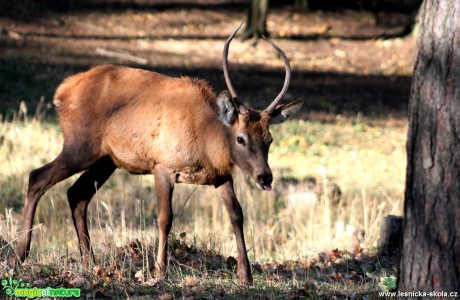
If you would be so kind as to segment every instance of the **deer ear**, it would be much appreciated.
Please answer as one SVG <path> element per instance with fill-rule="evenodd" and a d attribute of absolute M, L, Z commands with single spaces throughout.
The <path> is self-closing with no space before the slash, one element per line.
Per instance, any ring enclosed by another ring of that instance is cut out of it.
<path fill-rule="evenodd" d="M 218 96 L 216 101 L 218 108 L 218 117 L 224 124 L 228 126 L 232 124 L 236 118 L 237 114 L 237 109 L 235 105 L 234 101 L 232 101 L 232 97 L 229 92 L 229 91 L 226 90 L 221 92 Z"/>
<path fill-rule="evenodd" d="M 303 103 L 303 101 L 301 100 L 296 100 L 286 105 L 280 105 L 276 107 L 276 108 L 271 115 L 272 117 L 270 121 L 270 124 L 279 124 L 287 120 L 299 110 Z"/>

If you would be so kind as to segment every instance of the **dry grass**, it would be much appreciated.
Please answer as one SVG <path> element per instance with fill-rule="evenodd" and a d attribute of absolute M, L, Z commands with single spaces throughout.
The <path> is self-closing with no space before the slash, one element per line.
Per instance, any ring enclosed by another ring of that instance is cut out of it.
<path fill-rule="evenodd" d="M 236 170 L 236 189 L 246 217 L 245 230 L 250 259 L 256 263 L 272 260 L 300 260 L 317 252 L 334 248 L 351 249 L 358 244 L 351 243 L 355 229 L 363 229 L 366 235 L 360 246 L 366 248 L 375 247 L 382 217 L 388 214 L 401 214 L 404 182 L 406 121 L 397 120 L 374 121 L 365 119 L 351 120 L 337 116 L 334 121 L 328 123 L 295 120 L 272 129 L 275 142 L 270 152 L 270 161 L 275 177 L 275 187 L 282 177 L 290 176 L 300 179 L 310 175 L 319 179 L 317 190 L 326 191 L 313 203 L 288 202 L 289 196 L 296 188 L 281 190 L 270 193 L 257 190 L 247 177 Z M 28 172 L 54 159 L 61 149 L 62 138 L 58 125 L 35 118 L 26 119 L 23 105 L 16 119 L 0 122 L 0 235 L 7 241 L 16 241 L 20 235 L 21 211 L 25 195 Z M 89 218 L 93 245 L 98 257 L 104 257 L 106 266 L 113 264 L 116 259 L 108 249 L 114 245 L 121 246 L 136 239 L 145 244 L 156 244 L 156 205 L 152 176 L 132 176 L 119 169 L 96 195 L 89 208 Z M 216 196 L 214 188 L 177 185 L 173 199 L 175 217 L 172 234 L 186 233 L 185 242 L 198 248 L 209 249 L 226 256 L 236 256 L 236 246 L 228 217 L 222 202 Z M 50 189 L 42 199 L 36 216 L 30 261 L 45 265 L 60 262 L 63 270 L 70 268 L 69 258 L 78 257 L 77 242 L 66 199 L 66 191 L 78 177 L 74 176 Z M 338 209 L 327 192 L 332 183 L 337 184 L 343 193 Z M 181 282 L 189 280 L 186 275 L 179 276 Z M 155 255 L 145 250 L 146 257 Z M 149 269 L 147 258 L 145 268 Z"/>

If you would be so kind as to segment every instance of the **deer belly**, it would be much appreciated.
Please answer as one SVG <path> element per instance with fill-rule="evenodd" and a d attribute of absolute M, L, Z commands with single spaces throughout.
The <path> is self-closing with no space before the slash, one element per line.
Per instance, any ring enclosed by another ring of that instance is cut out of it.
<path fill-rule="evenodd" d="M 145 161 L 141 159 L 137 158 L 131 157 L 129 155 L 125 156 L 111 156 L 111 157 L 115 164 L 118 168 L 122 168 L 132 174 L 151 174 L 154 166 L 153 162 Z M 134 158 L 135 159 L 130 159 L 130 158 Z"/>
<path fill-rule="evenodd" d="M 208 185 L 213 184 L 215 180 L 215 176 L 212 175 L 212 172 L 210 172 L 203 167 L 185 167 L 180 170 L 174 171 L 175 181 L 177 183 L 197 184 L 200 185 Z"/>

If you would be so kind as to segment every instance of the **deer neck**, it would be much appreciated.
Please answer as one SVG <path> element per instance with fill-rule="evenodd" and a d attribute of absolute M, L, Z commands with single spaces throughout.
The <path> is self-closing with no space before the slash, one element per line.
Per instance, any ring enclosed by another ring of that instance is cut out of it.
<path fill-rule="evenodd" d="M 205 141 L 204 145 L 207 158 L 212 167 L 216 172 L 218 176 L 223 176 L 230 175 L 232 171 L 233 167 L 229 138 L 230 134 L 228 128 L 219 121 L 218 121 L 206 127 L 203 133 L 204 133 Z"/>

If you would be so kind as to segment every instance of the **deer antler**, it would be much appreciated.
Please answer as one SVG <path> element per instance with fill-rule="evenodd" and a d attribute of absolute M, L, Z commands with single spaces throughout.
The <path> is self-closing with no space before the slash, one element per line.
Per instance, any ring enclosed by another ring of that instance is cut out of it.
<path fill-rule="evenodd" d="M 226 83 L 227 86 L 229 91 L 233 98 L 234 98 L 238 97 L 233 87 L 229 76 L 228 67 L 228 52 L 230 43 L 233 39 L 236 34 L 241 27 L 243 23 L 243 20 L 240 24 L 229 37 L 226 42 L 224 46 L 223 55 L 223 70 Z"/>
<path fill-rule="evenodd" d="M 290 81 L 290 77 L 291 73 L 290 65 L 285 53 L 275 44 L 268 38 L 264 36 L 263 37 L 276 51 L 282 58 L 284 62 L 286 73 L 285 79 L 283 87 L 281 91 L 271 104 L 264 110 L 269 114 L 273 113 L 280 100 L 284 97 L 288 89 Z"/>
<path fill-rule="evenodd" d="M 285 53 L 275 44 L 267 37 L 263 36 L 263 37 L 276 51 L 282 58 L 285 65 L 286 73 L 284 85 L 281 91 L 271 104 L 264 110 L 269 114 L 273 113 L 274 109 L 275 109 L 279 102 L 285 95 L 289 86 L 290 80 L 291 71 L 289 63 Z M 231 95 L 234 100 L 237 96 L 230 79 L 228 69 L 228 56 L 229 46 L 234 37 L 241 27 L 243 23 L 243 20 L 241 23 L 228 38 L 224 46 L 223 55 L 223 70 L 226 84 Z"/>

